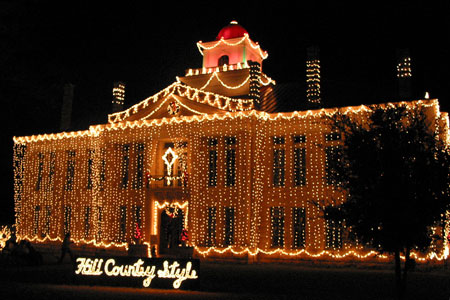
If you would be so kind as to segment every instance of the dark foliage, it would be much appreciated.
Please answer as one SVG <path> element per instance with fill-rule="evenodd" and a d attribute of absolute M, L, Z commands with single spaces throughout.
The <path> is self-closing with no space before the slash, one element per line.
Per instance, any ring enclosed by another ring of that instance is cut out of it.
<path fill-rule="evenodd" d="M 346 202 L 338 207 L 327 207 L 325 211 L 326 218 L 344 220 L 354 236 L 362 243 L 372 246 L 380 251 L 394 254 L 399 265 L 401 252 L 408 262 L 411 249 L 426 251 L 431 241 L 430 226 L 440 225 L 442 216 L 449 205 L 449 182 L 450 160 L 449 153 L 438 132 L 434 117 L 430 117 L 430 109 L 412 109 L 405 106 L 399 107 L 386 107 L 374 106 L 365 120 L 344 114 L 338 113 L 329 119 L 331 126 L 344 134 L 343 158 L 333 164 L 335 180 L 342 183 L 341 187 L 348 195 Z M 404 279 L 408 270 L 404 269 Z M 398 272 L 402 266 L 397 265 Z M 396 278 L 401 281 L 398 273 Z"/>

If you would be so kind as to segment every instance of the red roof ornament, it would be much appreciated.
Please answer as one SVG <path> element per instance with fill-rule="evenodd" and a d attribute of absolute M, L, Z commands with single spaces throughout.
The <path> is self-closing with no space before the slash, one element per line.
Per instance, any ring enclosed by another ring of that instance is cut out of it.
<path fill-rule="evenodd" d="M 248 34 L 247 30 L 245 29 L 235 21 L 231 21 L 230 24 L 221 29 L 219 33 L 216 38 L 216 40 L 225 39 L 229 39 L 241 37 L 244 37 L 245 34 L 249 35 Z"/>

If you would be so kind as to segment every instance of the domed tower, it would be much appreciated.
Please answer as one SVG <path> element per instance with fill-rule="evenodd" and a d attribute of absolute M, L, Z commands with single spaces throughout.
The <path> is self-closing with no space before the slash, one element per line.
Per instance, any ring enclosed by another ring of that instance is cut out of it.
<path fill-rule="evenodd" d="M 252 98 L 256 101 L 255 104 L 259 103 L 260 88 L 261 84 L 265 86 L 275 83 L 262 72 L 262 61 L 268 57 L 267 52 L 262 50 L 259 44 L 251 40 L 246 29 L 240 25 L 236 21 L 232 21 L 231 23 L 221 29 L 214 41 L 206 42 L 201 41 L 197 43 L 198 48 L 203 57 L 202 67 L 195 69 L 188 69 L 185 76 L 178 78 L 181 82 L 198 89 L 213 93 L 235 98 Z"/>
<path fill-rule="evenodd" d="M 249 37 L 248 31 L 236 22 L 236 21 L 232 21 L 231 23 L 220 30 L 215 41 L 203 43 L 201 41 L 197 44 L 203 56 L 203 68 L 212 68 L 226 64 L 229 65 L 244 64 L 249 61 L 257 62 L 262 66 L 262 61 L 268 57 L 267 52 L 262 50 L 257 42 L 253 42 Z"/>

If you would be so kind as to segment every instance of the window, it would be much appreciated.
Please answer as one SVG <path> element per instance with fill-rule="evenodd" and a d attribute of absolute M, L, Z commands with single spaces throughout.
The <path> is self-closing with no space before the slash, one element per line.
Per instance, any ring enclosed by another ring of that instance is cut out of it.
<path fill-rule="evenodd" d="M 50 158 L 48 176 L 48 183 L 47 190 L 53 190 L 53 180 L 55 172 L 56 166 L 56 154 L 55 152 L 51 152 L 50 154 Z"/>
<path fill-rule="evenodd" d="M 100 206 L 98 206 L 97 209 L 97 240 L 101 240 L 102 238 L 102 232 L 103 214 L 103 208 Z"/>
<path fill-rule="evenodd" d="M 228 65 L 229 63 L 229 57 L 226 55 L 224 55 L 220 57 L 218 61 L 218 66 Z"/>
<path fill-rule="evenodd" d="M 142 206 L 135 206 L 134 217 L 135 226 L 137 224 L 140 229 L 142 229 Z"/>
<path fill-rule="evenodd" d="M 126 206 L 122 206 L 120 207 L 119 222 L 119 242 L 125 242 L 126 236 L 126 231 L 127 213 L 127 208 Z"/>
<path fill-rule="evenodd" d="M 293 136 L 293 143 L 296 144 L 302 144 L 306 142 L 306 136 L 304 135 L 295 135 L 297 136 Z"/>
<path fill-rule="evenodd" d="M 49 236 L 50 234 L 51 215 L 51 207 L 49 206 L 45 206 L 45 220 L 43 236 Z"/>
<path fill-rule="evenodd" d="M 273 153 L 273 185 L 276 187 L 280 187 L 285 185 L 285 148 L 284 150 L 285 138 L 283 137 L 273 137 L 273 148 L 274 146 Z"/>
<path fill-rule="evenodd" d="M 129 171 L 129 155 L 130 145 L 128 144 L 124 144 L 121 149 L 122 153 L 122 161 L 121 168 L 122 166 L 121 173 L 121 183 L 120 185 L 122 189 L 127 189 L 128 185 Z"/>
<path fill-rule="evenodd" d="M 91 211 L 91 207 L 87 206 L 85 207 L 84 222 L 84 237 L 86 240 L 89 236 L 90 232 L 90 225 Z"/>
<path fill-rule="evenodd" d="M 285 143 L 285 138 L 281 136 L 277 136 L 273 137 L 273 144 L 276 145 L 284 145 Z"/>
<path fill-rule="evenodd" d="M 182 177 L 185 176 L 186 176 L 187 170 L 187 152 L 183 152 L 179 157 L 178 159 L 177 170 L 177 177 L 179 178 L 177 181 L 177 186 L 182 187 L 182 186 L 186 187 L 187 185 L 187 177 Z M 187 145 L 186 143 L 186 145 L 185 148 Z"/>
<path fill-rule="evenodd" d="M 213 187 L 217 186 L 217 152 L 218 140 L 215 138 L 210 138 L 209 140 L 208 138 L 209 158 L 209 176 L 208 185 L 209 187 Z"/>
<path fill-rule="evenodd" d="M 225 207 L 225 233 L 224 242 L 225 246 L 229 246 L 234 244 L 235 221 L 235 208 L 233 207 Z"/>
<path fill-rule="evenodd" d="M 71 223 L 72 211 L 71 206 L 65 206 L 64 209 L 64 228 L 64 235 L 65 235 L 70 232 L 71 228 Z"/>
<path fill-rule="evenodd" d="M 142 189 L 143 185 L 144 164 L 144 153 L 145 145 L 142 143 L 138 143 L 136 146 L 136 169 L 135 167 L 136 173 L 136 177 L 134 183 L 134 188 L 137 189 Z"/>
<path fill-rule="evenodd" d="M 270 213 L 271 215 L 271 232 L 272 230 L 271 239 L 271 247 L 277 248 L 281 248 L 284 247 L 284 207 L 271 207 Z"/>
<path fill-rule="evenodd" d="M 15 195 L 17 203 L 21 203 L 22 199 L 23 191 L 24 165 L 24 159 L 26 151 L 26 146 L 19 144 L 14 144 L 13 148 L 14 154 L 13 159 L 14 177 L 15 191 Z M 21 209 L 16 209 L 16 225 L 21 225 Z"/>
<path fill-rule="evenodd" d="M 343 231 L 343 227 L 342 222 L 335 221 L 331 220 L 326 220 L 326 249 L 333 250 L 341 249 L 343 245 L 342 237 Z"/>
<path fill-rule="evenodd" d="M 104 190 L 104 185 L 106 181 L 106 153 L 105 149 L 101 149 L 101 154 L 100 152 L 101 157 L 100 162 L 100 167 L 99 186 L 99 190 L 102 191 Z"/>
<path fill-rule="evenodd" d="M 33 222 L 33 234 L 36 235 L 38 234 L 39 227 L 40 211 L 40 206 L 35 206 Z"/>
<path fill-rule="evenodd" d="M 306 150 L 304 144 L 306 141 L 306 137 L 302 135 L 303 136 L 294 136 L 293 139 L 294 150 L 293 153 L 293 186 L 302 186 L 306 185 Z"/>
<path fill-rule="evenodd" d="M 91 190 L 93 185 L 92 179 L 93 171 L 93 164 L 94 154 L 94 150 L 90 149 L 89 148 L 87 155 L 88 155 L 87 166 L 87 184 L 86 188 L 89 190 Z"/>
<path fill-rule="evenodd" d="M 67 161 L 67 168 L 66 181 L 65 190 L 68 191 L 72 191 L 74 182 L 75 170 L 75 158 L 76 154 L 75 150 L 71 150 L 67 151 L 68 160 Z"/>
<path fill-rule="evenodd" d="M 325 135 L 325 140 L 328 141 L 334 141 L 341 140 L 341 134 L 338 132 L 334 132 L 326 134 Z"/>
<path fill-rule="evenodd" d="M 292 207 L 293 229 L 293 242 L 292 247 L 295 249 L 300 248 L 304 248 L 305 246 L 305 239 L 306 241 L 305 234 L 306 224 L 305 209 L 300 207 L 294 207 L 293 209 Z"/>
<path fill-rule="evenodd" d="M 44 154 L 42 153 L 38 153 L 38 176 L 36 184 L 36 191 L 39 191 L 41 188 L 43 172 L 44 164 Z"/>
<path fill-rule="evenodd" d="M 215 246 L 216 244 L 216 208 L 214 207 L 208 207 L 207 214 L 207 227 L 205 245 L 208 246 Z"/>
<path fill-rule="evenodd" d="M 233 186 L 235 185 L 236 177 L 236 138 L 234 137 L 226 137 L 225 140 L 225 145 L 226 167 L 225 182 L 225 186 Z"/>
<path fill-rule="evenodd" d="M 285 150 L 283 149 L 274 149 L 273 152 L 273 185 L 277 187 L 279 187 L 284 186 L 285 182 Z"/>
<path fill-rule="evenodd" d="M 326 183 L 329 185 L 334 185 L 338 186 L 342 184 L 340 180 L 339 175 L 337 168 L 339 167 L 339 163 L 342 156 L 342 147 L 340 146 L 329 146 L 325 148 L 325 158 L 326 156 L 325 169 Z"/>

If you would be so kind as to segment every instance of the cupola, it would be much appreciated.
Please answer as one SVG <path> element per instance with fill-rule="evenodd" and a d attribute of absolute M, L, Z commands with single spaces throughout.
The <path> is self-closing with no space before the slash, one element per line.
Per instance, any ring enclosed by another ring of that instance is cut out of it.
<path fill-rule="evenodd" d="M 233 21 L 226 26 L 222 28 L 217 36 L 215 41 L 207 42 L 198 41 L 197 45 L 203 57 L 203 68 L 214 68 L 226 65 L 247 65 L 248 61 L 258 62 L 262 66 L 262 61 L 268 56 L 267 52 L 262 50 L 257 42 L 254 42 L 250 39 L 249 34 L 245 28 L 239 25 L 237 21 Z"/>

